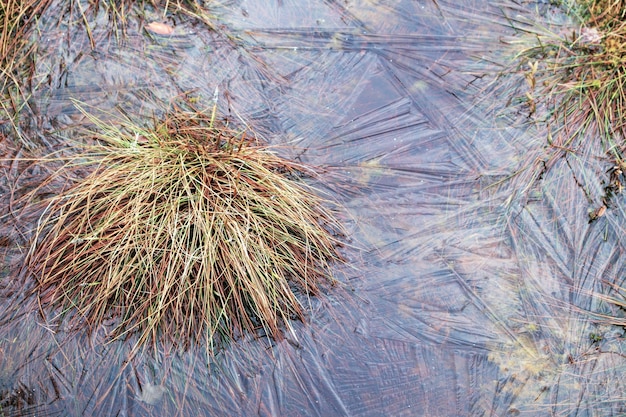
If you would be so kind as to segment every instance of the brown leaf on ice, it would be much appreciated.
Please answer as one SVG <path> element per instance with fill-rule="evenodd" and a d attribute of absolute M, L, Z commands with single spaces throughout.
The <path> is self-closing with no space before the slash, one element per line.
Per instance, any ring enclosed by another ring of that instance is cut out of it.
<path fill-rule="evenodd" d="M 148 30 L 156 34 L 163 35 L 170 35 L 174 30 L 174 28 L 166 24 L 158 22 L 152 22 L 147 25 L 144 27 Z"/>

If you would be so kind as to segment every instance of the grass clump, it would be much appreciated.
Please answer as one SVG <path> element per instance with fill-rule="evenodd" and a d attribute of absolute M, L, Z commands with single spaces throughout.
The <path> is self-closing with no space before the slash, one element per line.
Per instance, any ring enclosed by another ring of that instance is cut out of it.
<path fill-rule="evenodd" d="M 57 307 L 92 330 L 112 318 L 117 318 L 111 334 L 114 339 L 139 332 L 140 342 L 164 340 L 183 345 L 192 340 L 207 341 L 209 345 L 242 332 L 263 328 L 268 336 L 281 336 L 281 325 L 294 318 L 303 318 L 303 298 L 319 292 L 324 281 L 332 282 L 328 264 L 338 259 L 337 241 L 331 232 L 339 227 L 322 200 L 297 178 L 310 171 L 305 167 L 281 158 L 243 132 L 237 131 L 205 114 L 178 108 L 152 129 L 143 129 L 129 123 L 122 123 L 120 128 L 100 125 L 102 132 L 94 137 L 100 142 L 79 155 L 60 172 L 66 173 L 91 167 L 91 174 L 45 202 L 47 208 L 39 223 L 26 265 L 37 280 L 37 293 L 42 307 Z"/>

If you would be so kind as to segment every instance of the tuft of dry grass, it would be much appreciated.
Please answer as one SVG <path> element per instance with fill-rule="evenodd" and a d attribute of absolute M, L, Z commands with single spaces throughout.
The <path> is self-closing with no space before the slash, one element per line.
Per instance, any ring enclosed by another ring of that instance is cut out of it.
<path fill-rule="evenodd" d="M 329 264 L 340 259 L 334 233 L 341 228 L 325 204 L 301 179 L 302 175 L 312 173 L 309 168 L 283 159 L 247 135 L 215 120 L 215 108 L 212 115 L 179 108 L 147 130 L 123 120 L 119 126 L 106 126 L 96 119 L 101 132 L 93 137 L 99 142 L 75 157 L 57 175 L 89 168 L 91 173 L 47 201 L 26 260 L 27 269 L 37 280 L 36 291 L 44 311 L 55 309 L 76 323 L 85 324 L 91 331 L 114 317 L 111 336 L 114 340 L 138 332 L 140 342 L 163 340 L 182 346 L 193 340 L 207 342 L 210 347 L 241 332 L 263 329 L 268 336 L 279 337 L 288 320 L 304 318 L 302 301 L 311 294 L 318 294 L 323 283 L 333 283 Z"/>

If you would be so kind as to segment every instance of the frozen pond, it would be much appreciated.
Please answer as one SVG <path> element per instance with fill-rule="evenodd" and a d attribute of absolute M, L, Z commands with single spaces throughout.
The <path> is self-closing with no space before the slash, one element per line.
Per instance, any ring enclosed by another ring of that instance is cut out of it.
<path fill-rule="evenodd" d="M 524 34 L 511 28 L 541 19 L 556 21 L 559 15 L 543 1 L 525 4 L 471 0 L 236 0 L 224 2 L 197 1 L 211 13 L 203 17 L 177 11 L 173 0 L 169 13 L 148 4 L 123 7 L 124 15 L 112 13 L 103 2 L 97 11 L 85 0 L 54 0 L 38 20 L 36 64 L 20 141 L 4 122 L 0 240 L 4 248 L 0 300 L 0 416 L 513 416 L 617 416 L 626 413 L 624 328 L 599 321 L 600 315 L 625 315 L 601 299 L 615 285 L 624 287 L 625 199 L 617 195 L 604 216 L 590 223 L 588 214 L 603 198 L 603 175 L 610 167 L 609 159 L 592 141 L 578 143 L 571 153 L 547 145 L 545 132 L 512 97 L 523 95 L 523 75 L 497 76 Z M 218 354 L 209 368 L 203 346 L 179 353 L 146 351 L 126 363 L 133 341 L 102 344 L 103 334 L 88 337 L 49 326 L 12 278 L 21 265 L 30 226 L 14 218 L 10 200 L 34 186 L 41 173 L 27 161 L 15 162 L 5 158 L 41 155 L 64 146 L 86 121 L 71 100 L 141 120 L 164 111 L 178 96 L 192 97 L 200 107 L 210 108 L 216 86 L 220 112 L 234 120 L 243 120 L 288 158 L 322 168 L 324 181 L 316 185 L 344 207 L 340 217 L 349 233 L 343 253 L 349 263 L 336 269 L 343 286 L 312 302 L 308 323 L 293 322 L 294 333 L 279 342 L 245 337 Z M 155 20 L 174 30 L 165 36 L 145 28 Z"/>

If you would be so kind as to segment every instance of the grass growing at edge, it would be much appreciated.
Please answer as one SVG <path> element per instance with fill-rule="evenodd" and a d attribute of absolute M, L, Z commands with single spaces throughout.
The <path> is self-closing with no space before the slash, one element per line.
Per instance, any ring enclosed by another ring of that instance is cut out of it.
<path fill-rule="evenodd" d="M 282 325 L 295 318 L 303 319 L 302 297 L 318 293 L 323 282 L 333 283 L 329 269 L 330 263 L 340 259 L 336 250 L 338 243 L 331 232 L 341 229 L 323 201 L 297 178 L 310 170 L 305 167 L 282 159 L 241 132 L 215 121 L 215 109 L 212 115 L 178 109 L 152 129 L 144 129 L 126 122 L 117 127 L 100 125 L 102 132 L 94 137 L 100 142 L 79 155 L 58 174 L 89 167 L 93 170 L 88 176 L 45 202 L 46 207 L 27 257 L 26 267 L 37 279 L 37 294 L 44 309 L 59 307 L 62 315 L 93 330 L 112 317 L 118 318 L 110 336 L 115 339 L 138 331 L 140 342 L 166 340 L 183 346 L 193 340 L 206 341 L 211 348 L 224 337 L 231 338 L 238 333 L 262 328 L 272 337 L 280 337 Z"/>
<path fill-rule="evenodd" d="M 570 17 L 574 24 L 547 21 L 543 26 L 540 22 L 510 19 L 511 24 L 523 34 L 510 42 L 518 45 L 518 52 L 515 57 L 516 66 L 524 75 L 526 82 L 522 89 L 522 102 L 526 104 L 529 116 L 545 127 L 549 149 L 546 161 L 541 170 L 549 169 L 557 159 L 571 154 L 584 159 L 599 149 L 605 154 L 612 165 L 607 178 L 599 178 L 604 184 L 604 195 L 599 202 L 584 188 L 587 199 L 595 208 L 588 213 L 591 222 L 605 214 L 612 197 L 623 190 L 626 170 L 626 3 L 621 0 L 564 0 L 558 4 L 562 11 Z"/>
<path fill-rule="evenodd" d="M 529 25 L 524 30 L 532 39 L 530 46 L 523 47 L 517 57 L 524 68 L 527 86 L 526 101 L 531 115 L 536 112 L 548 125 L 548 143 L 562 152 L 574 152 L 588 141 L 600 141 L 600 149 L 607 153 L 613 163 L 601 205 L 589 214 L 591 222 L 605 214 L 611 198 L 623 191 L 626 171 L 626 0 L 564 0 L 561 4 L 564 10 L 579 26 L 572 31 L 564 31 L 562 26 L 556 31 L 537 25 Z M 595 321 L 606 324 L 626 327 L 623 313 L 626 306 L 624 287 L 611 282 L 605 282 L 608 294 L 593 294 L 598 300 L 610 307 L 611 313 L 590 312 Z M 597 335 L 591 335 L 594 342 L 599 342 Z"/>
<path fill-rule="evenodd" d="M 32 64 L 35 45 L 30 38 L 30 34 L 39 16 L 46 8 L 51 0 L 2 0 L 0 5 L 0 125 L 7 124 L 19 135 L 20 131 L 18 127 L 17 117 L 23 107 L 27 105 L 27 93 L 23 86 L 32 70 Z"/>
<path fill-rule="evenodd" d="M 12 130 L 23 144 L 30 148 L 36 147 L 20 128 L 20 117 L 25 118 L 32 117 L 32 111 L 23 112 L 29 110 L 29 99 L 38 81 L 33 79 L 34 69 L 38 46 L 36 30 L 40 17 L 52 2 L 51 0 L 1 0 L 0 5 L 0 128 Z M 97 38 L 92 31 L 99 10 L 103 9 L 109 19 L 108 34 L 114 34 L 118 42 L 125 35 L 128 16 L 142 16 L 146 8 L 161 12 L 163 20 L 168 14 L 181 15 L 201 21 L 211 30 L 215 30 L 215 17 L 209 11 L 209 2 L 201 3 L 191 0 L 67 0 L 54 11 L 59 17 L 59 25 L 71 29 L 77 23 L 86 30 L 92 49 L 102 40 Z M 73 35 L 68 33 L 67 40 L 72 39 Z M 63 18 L 68 20 L 62 24 Z M 232 35 L 226 35 L 232 40 Z"/>
<path fill-rule="evenodd" d="M 626 112 L 626 5 L 622 0 L 583 0 L 576 2 L 565 2 L 566 11 L 578 21 L 580 28 L 570 33 L 561 31 L 557 33 L 542 29 L 528 31 L 534 39 L 533 45 L 521 50 L 518 57 L 524 66 L 528 89 L 526 97 L 531 114 L 535 112 L 539 103 L 545 104 L 548 114 L 553 114 L 556 124 L 563 129 L 561 146 L 566 146 L 587 133 L 600 137 L 613 152 L 616 158 L 621 158 L 620 154 L 624 146 L 626 123 L 624 119 Z"/>

